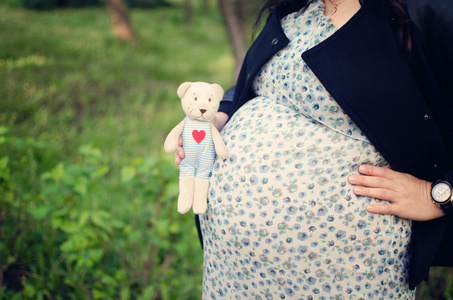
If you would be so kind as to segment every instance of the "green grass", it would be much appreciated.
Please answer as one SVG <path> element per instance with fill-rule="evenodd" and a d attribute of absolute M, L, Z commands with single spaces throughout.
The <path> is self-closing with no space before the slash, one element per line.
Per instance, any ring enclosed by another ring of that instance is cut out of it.
<path fill-rule="evenodd" d="M 75 161 L 79 160 L 76 150 L 82 145 L 89 144 L 102 150 L 115 167 L 132 161 L 136 157 L 154 156 L 161 151 L 164 139 L 169 130 L 184 117 L 176 93 L 177 86 L 184 81 L 201 81 L 216 82 L 227 88 L 232 84 L 233 72 L 233 60 L 221 18 L 214 5 L 208 12 L 196 11 L 192 25 L 184 24 L 183 8 L 177 3 L 170 7 L 146 10 L 130 10 L 131 18 L 138 40 L 129 44 L 119 41 L 112 34 L 110 17 L 104 8 L 72 9 L 38 12 L 0 6 L 0 45 L 0 100 L 0 124 L 10 127 L 18 136 L 31 137 L 48 142 L 51 146 L 45 158 L 46 168 L 51 168 L 60 159 Z M 113 195 L 104 194 L 107 199 L 114 198 L 120 203 L 123 196 L 119 185 Z"/>
<path fill-rule="evenodd" d="M 109 14 L 102 8 L 37 12 L 1 7 L 0 35 L 0 79 L 2 83 L 0 90 L 0 122 L 14 128 L 15 132 L 52 142 L 58 152 L 69 158 L 73 149 L 82 144 L 89 143 L 102 148 L 115 162 L 127 160 L 137 156 L 156 154 L 161 145 L 165 133 L 183 117 L 176 94 L 177 85 L 185 81 L 202 81 L 217 82 L 227 88 L 232 82 L 232 59 L 221 20 L 216 10 L 196 15 L 192 25 L 184 25 L 182 8 L 177 6 L 150 10 L 131 10 L 131 18 L 138 37 L 137 42 L 125 43 L 119 41 L 112 35 Z"/>
<path fill-rule="evenodd" d="M 13 137 L 6 148 L 0 149 L 0 216 L 8 216 L 0 228 L 0 236 L 10 237 L 0 242 L 0 253 L 12 260 L 9 269 L 21 268 L 24 264 L 35 277 L 23 277 L 21 299 L 36 299 L 50 293 L 53 299 L 111 298 L 134 299 L 194 299 L 199 298 L 201 285 L 202 256 L 194 225 L 192 213 L 182 216 L 176 213 L 177 171 L 171 155 L 163 153 L 163 140 L 171 128 L 181 121 L 184 116 L 176 92 L 178 85 L 185 81 L 217 82 L 226 89 L 232 84 L 234 64 L 221 17 L 213 1 L 208 11 L 195 10 L 192 24 L 185 24 L 182 1 L 175 1 L 172 6 L 145 10 L 133 9 L 129 12 L 138 39 L 127 44 L 113 37 L 110 17 L 104 8 L 67 9 L 37 12 L 22 9 L 15 5 L 0 4 L 0 130 L 3 126 L 9 128 L 8 135 Z M 19 242 L 13 250 L 9 248 L 13 225 L 19 226 Z M 99 219 L 99 215 L 86 216 L 98 210 L 108 211 L 108 217 L 123 223 Z M 2 172 L 2 155 L 9 156 L 9 165 Z M 73 207 L 63 221 L 57 214 L 65 214 L 64 207 Z M 71 226 L 79 226 L 84 234 L 70 231 Z M 77 241 L 84 240 L 85 249 L 77 249 Z M 38 178 L 44 177 L 53 179 L 43 182 Z M 4 141 L 0 131 L 0 148 Z M 33 208 L 24 213 L 25 206 Z M 31 254 L 27 249 L 38 250 Z M 101 252 L 89 252 L 91 248 Z M 30 137 L 36 142 L 27 142 Z"/>

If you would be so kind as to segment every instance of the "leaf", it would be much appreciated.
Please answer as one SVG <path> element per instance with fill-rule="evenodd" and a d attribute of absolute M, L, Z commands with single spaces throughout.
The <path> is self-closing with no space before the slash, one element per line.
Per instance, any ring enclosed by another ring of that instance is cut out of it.
<path fill-rule="evenodd" d="M 17 258 L 15 256 L 9 255 L 8 256 L 6 260 L 7 265 L 10 265 L 16 262 Z"/>
<path fill-rule="evenodd" d="M 127 237 L 129 245 L 130 244 L 135 245 L 133 244 L 139 243 L 143 241 L 143 238 L 141 234 L 138 230 L 133 230 L 129 232 L 128 231 Z"/>
<path fill-rule="evenodd" d="M 64 164 L 61 162 L 57 164 L 57 165 L 55 168 L 48 172 L 43 173 L 41 177 L 44 180 L 50 179 L 56 181 L 58 181 L 63 177 L 64 173 Z"/>
<path fill-rule="evenodd" d="M 127 279 L 125 272 L 125 271 L 120 269 L 115 272 L 115 278 L 119 281 L 123 281 Z"/>
<path fill-rule="evenodd" d="M 141 300 L 147 300 L 152 299 L 155 292 L 155 287 L 151 285 L 146 288 L 145 289 L 138 299 Z"/>
<path fill-rule="evenodd" d="M 7 127 L 3 126 L 0 126 L 0 135 L 2 135 L 9 131 Z"/>
<path fill-rule="evenodd" d="M 165 195 L 170 198 L 177 198 L 177 197 L 179 193 L 179 183 L 175 182 L 174 182 L 167 184 L 165 187 Z"/>
<path fill-rule="evenodd" d="M 130 294 L 130 292 L 128 288 L 122 288 L 121 291 L 121 300 L 127 300 L 131 299 Z"/>
<path fill-rule="evenodd" d="M 94 299 L 106 299 L 108 298 L 108 294 L 101 290 L 97 289 L 95 289 L 93 295 L 94 295 Z"/>
<path fill-rule="evenodd" d="M 104 250 L 99 248 L 97 249 L 92 249 L 88 251 L 89 254 L 93 261 L 97 263 L 98 262 L 100 261 L 104 253 Z"/>
<path fill-rule="evenodd" d="M 175 249 L 177 253 L 184 255 L 188 255 L 186 254 L 189 253 L 190 249 L 190 245 L 189 244 L 180 242 L 174 245 L 174 249 Z"/>
<path fill-rule="evenodd" d="M 81 213 L 79 219 L 79 226 L 82 227 L 86 224 L 90 216 L 90 213 L 86 211 L 85 211 Z"/>
<path fill-rule="evenodd" d="M 92 175 L 93 178 L 101 178 L 108 173 L 109 169 L 109 167 L 107 166 L 101 166 L 99 167 L 98 167 Z"/>
<path fill-rule="evenodd" d="M 170 165 L 166 164 L 161 167 L 161 170 L 163 178 L 168 179 L 174 178 L 178 177 L 178 166 L 177 168 L 176 164 Z"/>
<path fill-rule="evenodd" d="M 70 211 L 71 210 L 67 207 L 64 207 L 60 209 L 53 214 L 53 218 L 54 217 L 66 216 Z"/>
<path fill-rule="evenodd" d="M 86 241 L 84 237 L 78 234 L 72 234 L 60 247 L 61 251 L 66 252 L 74 252 L 79 251 L 79 250 L 84 248 Z"/>
<path fill-rule="evenodd" d="M 0 170 L 5 169 L 6 169 L 7 165 L 8 165 L 9 159 L 7 156 L 2 156 L 4 157 L 0 158 Z"/>
<path fill-rule="evenodd" d="M 173 222 L 172 222 L 169 227 L 168 230 L 171 234 L 176 234 L 181 232 L 181 227 L 180 229 L 179 223 Z"/>
<path fill-rule="evenodd" d="M 109 213 L 102 211 L 96 211 L 91 214 L 91 219 L 93 223 L 94 224 L 99 227 L 109 232 L 113 229 L 112 228 L 109 224 L 106 223 L 104 219 L 107 218 L 111 218 L 111 216 Z"/>
<path fill-rule="evenodd" d="M 144 164 L 142 163 L 144 163 L 144 159 L 141 157 L 136 157 L 135 159 L 134 157 L 133 164 L 137 166 Z"/>
<path fill-rule="evenodd" d="M 123 167 L 121 171 L 121 181 L 125 183 L 126 183 L 133 179 L 136 175 L 136 171 L 135 167 L 131 166 L 125 166 L 127 167 Z"/>
<path fill-rule="evenodd" d="M 159 236 L 162 236 L 167 237 L 168 235 L 168 228 L 170 224 L 170 220 L 164 219 L 157 219 L 159 220 L 155 220 L 155 225 L 157 230 L 159 234 Z"/>
<path fill-rule="evenodd" d="M 9 158 L 6 156 L 5 156 L 0 159 L 0 178 L 2 178 L 6 180 L 9 180 L 10 178 L 10 171 L 8 167 Z"/>
<path fill-rule="evenodd" d="M 114 228 L 119 229 L 124 227 L 125 225 L 126 224 L 122 221 L 118 219 L 112 218 L 110 220 L 110 225 Z"/>
<path fill-rule="evenodd" d="M 86 196 L 87 192 L 88 180 L 84 177 L 78 177 L 76 183 L 75 187 L 74 185 L 74 190 L 82 196 Z"/>
<path fill-rule="evenodd" d="M 67 221 L 66 220 L 61 223 L 60 228 L 62 230 L 65 232 L 70 234 L 71 233 L 78 232 L 80 228 L 78 224 L 75 222 L 73 222 Z"/>
<path fill-rule="evenodd" d="M 101 277 L 101 281 L 106 284 L 109 285 L 114 286 L 116 285 L 116 281 L 113 277 L 106 275 L 104 275 Z"/>
<path fill-rule="evenodd" d="M 33 207 L 29 207 L 28 206 L 27 211 L 35 220 L 40 221 L 44 219 L 50 212 L 54 210 L 54 207 L 50 205 L 38 205 L 40 206 Z"/>
<path fill-rule="evenodd" d="M 88 158 L 95 159 L 93 160 L 100 161 L 102 158 L 102 153 L 100 149 L 98 148 L 96 148 L 91 145 L 84 145 L 79 148 L 79 153 L 84 156 Z"/>
<path fill-rule="evenodd" d="M 32 285 L 28 284 L 25 283 L 23 289 L 23 294 L 25 297 L 25 299 L 30 298 L 34 298 L 35 294 L 36 296 L 36 291 L 34 287 Z"/>

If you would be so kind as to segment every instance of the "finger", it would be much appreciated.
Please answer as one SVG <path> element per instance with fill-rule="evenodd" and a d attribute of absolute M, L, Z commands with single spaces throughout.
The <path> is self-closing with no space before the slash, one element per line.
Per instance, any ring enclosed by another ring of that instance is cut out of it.
<path fill-rule="evenodd" d="M 353 191 L 356 195 L 378 199 L 384 200 L 392 202 L 396 200 L 396 198 L 397 194 L 394 192 L 388 189 L 382 188 L 371 188 L 359 186 L 354 186 Z"/>
<path fill-rule="evenodd" d="M 385 167 L 379 167 L 371 165 L 363 164 L 359 166 L 359 172 L 362 174 L 370 176 L 374 176 L 381 177 L 389 179 L 396 179 L 398 176 L 398 172 L 397 172 Z"/>
<path fill-rule="evenodd" d="M 183 141 L 181 136 L 179 136 L 178 141 L 178 146 L 175 151 L 175 163 L 179 166 L 182 160 L 185 156 L 185 153 L 183 147 L 182 149 L 182 145 Z"/>
<path fill-rule="evenodd" d="M 371 176 L 351 175 L 348 180 L 351 184 L 357 185 L 374 188 L 385 188 L 390 189 L 392 185 L 392 180 L 382 177 L 370 175 Z"/>
<path fill-rule="evenodd" d="M 178 146 L 175 151 L 175 155 L 180 157 L 181 159 L 185 157 L 185 153 L 183 148 L 180 146 Z"/>
<path fill-rule="evenodd" d="M 185 157 L 185 153 L 183 148 L 179 146 L 176 148 L 175 155 L 175 163 L 179 165 L 184 157 Z"/>
<path fill-rule="evenodd" d="M 400 215 L 401 211 L 401 207 L 399 205 L 391 204 L 371 204 L 366 206 L 366 210 L 371 213 L 384 214 L 396 215 Z"/>
<path fill-rule="evenodd" d="M 179 166 L 182 160 L 181 157 L 179 157 L 176 153 L 175 156 L 175 163 Z"/>

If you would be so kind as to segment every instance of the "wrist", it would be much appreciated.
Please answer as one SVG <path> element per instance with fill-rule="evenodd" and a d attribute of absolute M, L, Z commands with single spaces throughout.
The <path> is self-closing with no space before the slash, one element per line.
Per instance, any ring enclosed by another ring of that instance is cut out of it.
<path fill-rule="evenodd" d="M 226 113 L 222 112 L 217 112 L 216 115 L 213 120 L 214 120 L 213 123 L 214 125 L 217 129 L 219 132 L 223 128 L 227 121 L 228 121 L 229 117 Z"/>

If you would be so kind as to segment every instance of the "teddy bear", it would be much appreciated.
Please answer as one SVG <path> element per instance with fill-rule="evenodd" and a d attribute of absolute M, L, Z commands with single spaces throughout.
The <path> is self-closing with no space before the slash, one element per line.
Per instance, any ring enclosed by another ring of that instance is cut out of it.
<path fill-rule="evenodd" d="M 179 136 L 181 136 L 185 155 L 180 164 L 179 183 L 178 212 L 182 214 L 188 212 L 192 207 L 194 214 L 204 214 L 207 209 L 207 200 L 209 184 L 209 179 L 211 175 L 216 153 L 220 158 L 225 159 L 228 157 L 228 150 L 219 132 L 211 121 L 215 116 L 219 107 L 224 92 L 221 86 L 215 83 L 211 84 L 204 82 L 184 82 L 178 87 L 177 92 L 178 97 L 181 98 L 181 104 L 186 117 L 176 126 L 169 133 L 164 143 L 164 150 L 168 153 L 175 152 L 178 145 Z"/>

